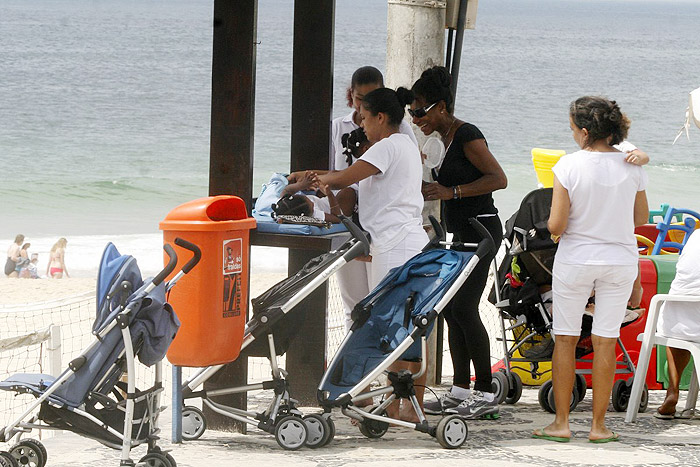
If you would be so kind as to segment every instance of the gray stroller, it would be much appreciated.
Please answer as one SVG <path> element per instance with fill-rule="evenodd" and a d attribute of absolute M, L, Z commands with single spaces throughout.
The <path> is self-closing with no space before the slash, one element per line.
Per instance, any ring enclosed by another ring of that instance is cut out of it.
<path fill-rule="evenodd" d="M 130 458 L 131 448 L 144 443 L 148 443 L 148 453 L 138 462 L 139 466 L 176 467 L 175 459 L 157 446 L 158 418 L 161 411 L 159 397 L 162 390 L 162 360 L 179 327 L 179 322 L 172 308 L 166 301 L 166 292 L 199 262 L 200 252 L 197 246 L 178 238 L 175 244 L 192 252 L 194 256 L 168 283 L 163 282 L 176 268 L 177 256 L 173 248 L 166 244 L 164 248 L 169 257 L 168 265 L 154 278 L 143 280 L 135 259 L 127 255 L 120 255 L 115 246 L 109 242 L 103 254 L 97 280 L 97 315 L 91 331 L 96 338 L 90 346 L 70 362 L 67 369 L 57 377 L 44 374 L 16 374 L 1 382 L 0 389 L 33 395 L 37 398 L 21 415 L 0 429 L 0 442 L 15 442 L 8 452 L 0 451 L 0 467 L 32 466 L 43 467 L 47 460 L 47 450 L 38 440 L 21 438 L 33 429 L 67 430 L 121 451 L 120 466 L 136 466 Z M 136 388 L 135 357 L 147 366 L 155 365 L 155 380 L 152 387 L 141 390 Z M 126 371 L 127 382 L 119 381 Z"/>

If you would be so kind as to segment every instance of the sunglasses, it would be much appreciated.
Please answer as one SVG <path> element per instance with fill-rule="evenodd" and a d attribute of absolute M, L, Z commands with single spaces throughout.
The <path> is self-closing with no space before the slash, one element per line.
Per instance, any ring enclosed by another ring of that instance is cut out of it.
<path fill-rule="evenodd" d="M 413 117 L 417 118 L 421 118 L 425 117 L 428 111 L 438 103 L 436 102 L 432 104 L 431 105 L 420 108 L 413 110 L 412 109 L 408 109 L 408 113 Z"/>

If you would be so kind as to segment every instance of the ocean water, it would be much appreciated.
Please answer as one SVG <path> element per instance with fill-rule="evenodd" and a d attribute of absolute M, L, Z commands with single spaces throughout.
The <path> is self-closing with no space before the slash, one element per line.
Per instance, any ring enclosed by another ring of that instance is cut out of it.
<path fill-rule="evenodd" d="M 0 240 L 8 245 L 17 233 L 24 233 L 41 256 L 59 236 L 68 237 L 67 266 L 81 276 L 94 274 L 104 244 L 111 240 L 126 253 L 134 254 L 148 273 L 160 265 L 158 222 L 176 205 L 207 194 L 209 145 L 212 20 L 212 0 L 97 0 L 88 2 L 75 0 L 3 0 L 0 10 L 0 169 Z M 670 144 L 684 121 L 689 92 L 700 85 L 700 42 L 696 41 L 700 12 L 699 1 L 667 1 L 485 0 L 480 2 L 476 30 L 466 31 L 455 115 L 480 127 L 509 178 L 509 188 L 495 194 L 503 219 L 516 210 L 522 197 L 537 185 L 529 154 L 532 147 L 576 150 L 568 125 L 568 102 L 587 93 L 615 98 L 633 121 L 629 139 L 650 154 L 648 197 L 652 208 L 662 202 L 700 211 L 700 129 L 690 128 L 690 141 L 683 136 L 675 145 Z M 259 0 L 254 185 L 259 188 L 273 172 L 289 170 L 293 4 L 290 0 Z M 349 112 L 343 99 L 352 71 L 367 63 L 385 70 L 386 0 L 337 0 L 334 77 L 334 117 Z M 265 264 L 267 251 L 255 249 Z"/>

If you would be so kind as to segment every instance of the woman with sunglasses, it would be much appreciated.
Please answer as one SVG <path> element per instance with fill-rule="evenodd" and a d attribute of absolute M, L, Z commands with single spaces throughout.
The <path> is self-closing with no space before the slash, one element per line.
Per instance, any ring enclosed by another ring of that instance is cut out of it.
<path fill-rule="evenodd" d="M 422 192 L 426 200 L 443 200 L 447 231 L 452 233 L 455 241 L 474 243 L 480 241 L 480 236 L 469 224 L 468 219 L 475 216 L 490 233 L 498 248 L 502 237 L 502 226 L 492 196 L 493 191 L 506 188 L 507 180 L 505 173 L 489 149 L 485 137 L 478 128 L 455 117 L 450 75 L 446 68 L 436 66 L 424 71 L 412 88 L 415 98 L 409 110 L 414 122 L 426 136 L 438 131 L 447 150 L 435 183 L 424 184 Z M 439 414 L 443 412 L 456 413 L 468 418 L 481 418 L 498 414 L 498 406 L 492 391 L 489 337 L 479 315 L 479 304 L 488 275 L 491 257 L 485 257 L 470 275 L 470 280 L 458 292 L 444 313 L 449 329 L 449 343 L 454 372 L 453 387 L 437 401 L 425 403 L 425 413 Z M 470 390 L 470 361 L 474 366 L 476 377 L 474 389 Z"/>
<path fill-rule="evenodd" d="M 413 92 L 401 87 L 396 91 L 386 88 L 379 88 L 365 95 L 360 107 L 361 125 L 372 145 L 362 156 L 346 169 L 319 175 L 320 182 L 334 189 L 339 189 L 359 183 L 359 215 L 362 226 L 370 235 L 371 241 L 370 252 L 372 259 L 370 265 L 369 288 L 373 290 L 392 268 L 403 265 L 407 260 L 418 254 L 428 241 L 428 237 L 422 225 L 423 197 L 421 193 L 422 175 L 422 164 L 419 150 L 410 137 L 398 131 L 405 113 L 405 106 L 413 101 Z M 399 409 L 399 404 L 395 403 L 387 409 L 389 417 L 413 421 L 418 421 L 410 403 Z M 392 370 L 407 368 L 417 374 L 420 362 L 400 362 Z M 416 382 L 416 395 L 421 402 L 425 375 Z"/>

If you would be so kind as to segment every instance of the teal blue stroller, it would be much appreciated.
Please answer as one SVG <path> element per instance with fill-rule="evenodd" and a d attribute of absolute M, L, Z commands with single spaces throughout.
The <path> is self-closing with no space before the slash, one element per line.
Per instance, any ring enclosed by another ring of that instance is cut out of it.
<path fill-rule="evenodd" d="M 426 370 L 426 339 L 439 315 L 459 289 L 463 286 L 480 260 L 494 249 L 494 243 L 485 228 L 474 219 L 469 220 L 482 235 L 482 240 L 477 244 L 450 243 L 472 251 L 458 251 L 438 248 L 449 244 L 436 238 L 425 249 L 402 266 L 392 270 L 372 292 L 355 307 L 352 314 L 353 325 L 330 364 L 318 388 L 317 395 L 320 404 L 327 412 L 337 407 L 347 416 L 356 420 L 362 434 L 369 438 L 379 438 L 386 433 L 390 425 L 406 427 L 435 436 L 442 447 L 452 449 L 460 447 L 467 440 L 467 424 L 460 415 L 445 416 L 435 427 L 429 424 L 416 398 L 414 383 Z M 396 398 L 408 398 L 419 419 L 418 423 L 388 418 L 385 411 Z M 417 375 L 405 370 L 397 372 L 387 371 L 396 360 L 421 361 L 421 367 Z M 385 387 L 369 390 L 371 384 L 384 373 L 390 382 Z M 368 408 L 360 407 L 359 402 L 368 400 L 376 396 L 384 398 L 379 405 Z"/>

